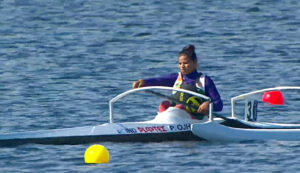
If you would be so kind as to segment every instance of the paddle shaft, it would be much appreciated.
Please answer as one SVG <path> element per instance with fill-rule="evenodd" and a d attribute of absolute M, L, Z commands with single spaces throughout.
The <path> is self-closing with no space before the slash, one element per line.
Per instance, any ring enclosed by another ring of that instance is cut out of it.
<path fill-rule="evenodd" d="M 169 99 L 167 100 L 173 101 L 178 104 L 183 104 L 181 105 L 188 107 L 191 111 L 191 108 L 193 108 L 197 110 L 198 108 L 192 105 L 190 105 L 177 99 L 170 96 L 165 95 L 158 92 L 147 90 L 145 92 L 155 95 L 159 97 Z M 235 120 L 222 116 L 218 114 L 214 113 L 213 115 L 219 118 L 221 118 L 227 121 L 235 121 Z"/>

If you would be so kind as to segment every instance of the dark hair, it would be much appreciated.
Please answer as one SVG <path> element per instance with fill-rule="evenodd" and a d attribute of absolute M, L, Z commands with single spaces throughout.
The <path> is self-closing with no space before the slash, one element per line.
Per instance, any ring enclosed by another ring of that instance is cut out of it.
<path fill-rule="evenodd" d="M 188 44 L 190 45 L 185 46 L 181 51 L 179 54 L 179 56 L 185 56 L 191 60 L 193 61 L 197 61 L 197 57 L 195 52 L 195 48 L 194 45 Z"/>

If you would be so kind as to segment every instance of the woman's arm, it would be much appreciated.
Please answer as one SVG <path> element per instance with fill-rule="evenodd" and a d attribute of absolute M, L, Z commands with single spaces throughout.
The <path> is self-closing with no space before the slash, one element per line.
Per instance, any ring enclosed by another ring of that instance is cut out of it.
<path fill-rule="evenodd" d="M 218 91 L 213 81 L 210 77 L 206 76 L 205 79 L 205 93 L 209 98 L 210 96 L 212 103 L 213 101 L 213 110 L 217 112 L 220 111 L 222 111 L 223 107 L 223 103 L 220 96 Z"/>
<path fill-rule="evenodd" d="M 178 73 L 174 73 L 172 74 L 171 74 L 164 76 L 153 78 L 141 79 L 138 81 L 133 82 L 132 88 L 136 88 L 148 86 L 168 86 L 172 87 L 174 84 L 178 76 Z"/>

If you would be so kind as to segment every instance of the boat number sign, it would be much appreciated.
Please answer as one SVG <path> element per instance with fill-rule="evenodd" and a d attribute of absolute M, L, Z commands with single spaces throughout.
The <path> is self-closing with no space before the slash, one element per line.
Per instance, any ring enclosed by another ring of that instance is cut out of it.
<path fill-rule="evenodd" d="M 172 132 L 183 131 L 187 131 L 191 130 L 191 124 L 189 123 L 186 123 L 184 124 L 165 125 L 156 125 L 142 126 L 134 128 L 128 128 L 123 126 L 123 128 L 122 130 L 118 130 L 118 133 L 126 133 L 130 134 L 143 133 L 161 133 Z"/>
<path fill-rule="evenodd" d="M 248 121 L 257 121 L 257 109 L 258 101 L 256 100 L 248 101 L 247 99 L 245 107 L 245 120 Z"/>

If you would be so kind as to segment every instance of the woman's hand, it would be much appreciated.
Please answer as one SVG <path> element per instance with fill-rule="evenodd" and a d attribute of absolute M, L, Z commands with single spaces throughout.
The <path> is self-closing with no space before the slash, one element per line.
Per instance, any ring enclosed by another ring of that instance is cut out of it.
<path fill-rule="evenodd" d="M 209 113 L 209 102 L 208 101 L 203 103 L 198 107 L 197 113 L 199 113 L 203 115 L 208 115 Z"/>
<path fill-rule="evenodd" d="M 133 89 L 143 87 L 144 85 L 144 80 L 142 79 L 138 80 L 140 81 L 136 81 L 132 83 L 132 87 Z"/>

